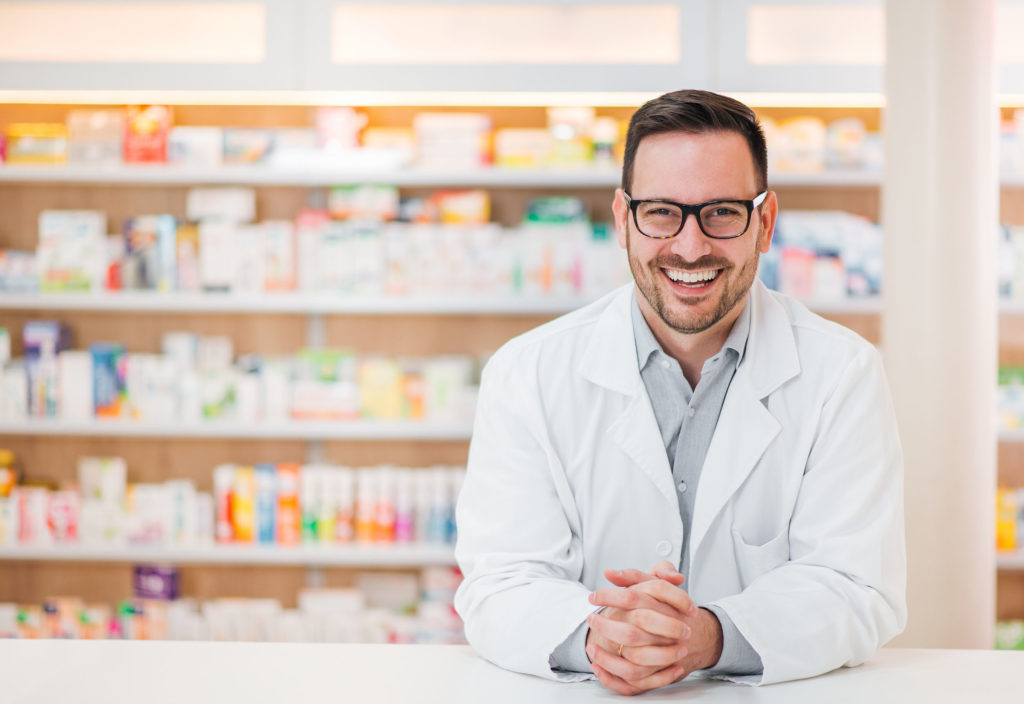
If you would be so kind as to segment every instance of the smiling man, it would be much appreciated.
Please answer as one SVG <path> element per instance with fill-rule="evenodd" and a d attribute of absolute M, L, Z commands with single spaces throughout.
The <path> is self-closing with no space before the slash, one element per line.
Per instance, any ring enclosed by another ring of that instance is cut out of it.
<path fill-rule="evenodd" d="M 612 203 L 619 239 L 628 256 L 635 283 L 509 342 L 489 361 L 483 376 L 467 474 L 457 510 L 459 537 L 455 555 L 466 577 L 455 599 L 470 643 L 481 655 L 508 669 L 569 681 L 592 677 L 616 692 L 631 695 L 673 683 L 693 673 L 757 684 L 800 678 L 863 662 L 906 625 L 901 451 L 880 355 L 869 343 L 756 281 L 758 257 L 769 249 L 779 205 L 767 187 L 766 143 L 753 111 L 735 100 L 703 91 L 676 91 L 650 101 L 634 113 L 627 136 L 622 184 Z"/>

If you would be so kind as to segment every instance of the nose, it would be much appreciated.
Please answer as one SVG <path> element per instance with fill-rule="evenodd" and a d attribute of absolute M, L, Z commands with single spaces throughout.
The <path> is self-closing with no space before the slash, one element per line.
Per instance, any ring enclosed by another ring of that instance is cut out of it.
<path fill-rule="evenodd" d="M 712 244 L 709 238 L 705 236 L 700 228 L 697 217 L 694 213 L 687 213 L 682 229 L 675 237 L 670 240 L 670 249 L 675 254 L 688 262 L 693 262 L 710 253 L 712 248 Z"/>

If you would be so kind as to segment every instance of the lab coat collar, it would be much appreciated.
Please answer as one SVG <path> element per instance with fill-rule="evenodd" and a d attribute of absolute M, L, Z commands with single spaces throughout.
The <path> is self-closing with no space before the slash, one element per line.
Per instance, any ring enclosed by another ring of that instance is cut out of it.
<path fill-rule="evenodd" d="M 799 361 L 790 321 L 785 309 L 759 280 L 755 280 L 746 303 L 750 308 L 750 329 L 745 350 L 737 371 L 737 377 L 747 376 L 751 394 L 764 398 L 786 381 L 799 373 Z M 629 284 L 619 289 L 599 317 L 580 369 L 585 378 L 607 389 L 631 396 L 644 393 L 643 385 L 638 366 L 630 310 L 635 285 Z M 746 368 L 747 373 L 741 376 L 740 371 Z"/>

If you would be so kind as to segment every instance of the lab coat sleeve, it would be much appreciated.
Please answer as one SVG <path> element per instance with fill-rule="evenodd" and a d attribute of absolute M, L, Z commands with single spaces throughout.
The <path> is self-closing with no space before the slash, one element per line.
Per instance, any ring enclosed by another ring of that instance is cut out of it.
<path fill-rule="evenodd" d="M 860 665 L 906 626 L 905 586 L 906 564 L 903 511 L 902 456 L 888 386 L 878 353 L 873 347 L 866 347 L 852 358 L 839 375 L 816 420 L 817 432 L 810 451 L 788 531 L 760 546 L 751 546 L 749 557 L 782 563 L 758 576 L 740 593 L 712 602 L 725 611 L 762 658 L 763 676 L 724 677 L 735 681 L 762 684 L 814 676 L 842 666 Z M 776 553 L 788 544 L 788 561 Z"/>
<path fill-rule="evenodd" d="M 588 600 L 589 590 L 580 583 L 583 564 L 578 522 L 570 487 L 550 441 L 535 380 L 531 384 L 528 361 L 497 353 L 483 373 L 466 475 L 457 506 L 458 537 L 455 556 L 465 578 L 456 595 L 455 606 L 464 621 L 467 640 L 481 656 L 506 669 L 569 682 L 593 677 L 588 673 L 555 671 L 549 659 L 557 647 L 565 641 L 595 608 Z"/>

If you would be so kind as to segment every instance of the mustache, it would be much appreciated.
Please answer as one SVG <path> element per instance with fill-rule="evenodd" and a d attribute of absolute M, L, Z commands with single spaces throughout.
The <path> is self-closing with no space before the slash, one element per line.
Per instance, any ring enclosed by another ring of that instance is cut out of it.
<path fill-rule="evenodd" d="M 711 269 L 726 269 L 731 267 L 730 261 L 723 258 L 711 256 L 704 256 L 693 262 L 689 262 L 677 256 L 666 255 L 659 257 L 651 262 L 652 266 L 660 268 L 671 268 L 686 271 L 701 271 Z"/>

